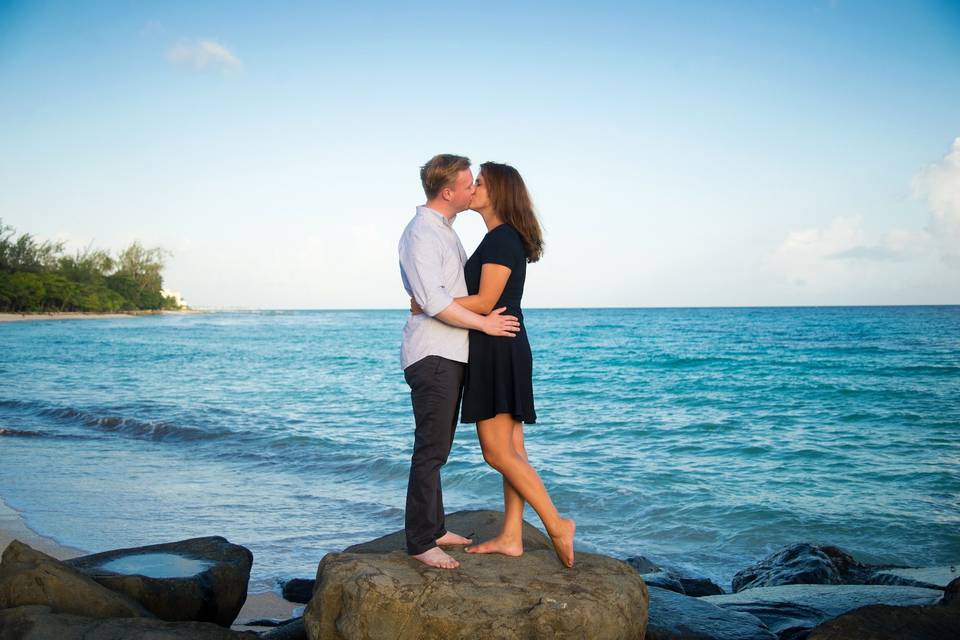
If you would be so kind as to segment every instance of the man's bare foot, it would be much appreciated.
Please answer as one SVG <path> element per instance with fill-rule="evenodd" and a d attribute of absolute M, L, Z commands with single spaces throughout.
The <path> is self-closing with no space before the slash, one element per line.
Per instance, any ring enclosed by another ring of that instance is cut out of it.
<path fill-rule="evenodd" d="M 437 568 L 446 569 L 455 569 L 459 567 L 459 562 L 438 547 L 435 547 L 425 552 L 411 557 L 421 562 L 426 565 Z"/>
<path fill-rule="evenodd" d="M 448 532 L 436 540 L 436 544 L 441 545 L 463 545 L 470 544 L 472 540 L 451 532 Z"/>
<path fill-rule="evenodd" d="M 514 557 L 520 557 L 524 552 L 522 538 L 509 537 L 501 534 L 494 538 L 484 542 L 464 548 L 465 552 L 478 554 L 497 553 Z"/>
<path fill-rule="evenodd" d="M 572 568 L 574 561 L 574 546 L 573 546 L 576 524 L 574 520 L 570 519 L 561 519 L 561 524 L 555 532 L 550 534 L 551 540 L 560 561 L 568 568 Z"/>

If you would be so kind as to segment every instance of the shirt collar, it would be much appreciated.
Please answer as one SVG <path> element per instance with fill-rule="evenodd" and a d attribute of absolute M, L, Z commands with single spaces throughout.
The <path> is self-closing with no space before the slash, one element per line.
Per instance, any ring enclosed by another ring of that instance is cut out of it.
<path fill-rule="evenodd" d="M 449 219 L 441 213 L 429 207 L 421 205 L 422 206 L 417 206 L 417 214 L 425 217 L 431 220 L 437 221 L 450 228 L 458 215 L 456 213 Z"/>

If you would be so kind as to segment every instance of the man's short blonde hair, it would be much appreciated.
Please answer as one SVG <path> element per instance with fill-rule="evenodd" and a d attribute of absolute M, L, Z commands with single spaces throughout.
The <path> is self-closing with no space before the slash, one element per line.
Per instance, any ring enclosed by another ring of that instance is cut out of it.
<path fill-rule="evenodd" d="M 420 175 L 423 188 L 428 200 L 436 197 L 444 188 L 453 187 L 456 181 L 457 175 L 462 171 L 470 168 L 470 161 L 467 157 L 449 154 L 439 154 L 430 159 L 420 170 Z"/>

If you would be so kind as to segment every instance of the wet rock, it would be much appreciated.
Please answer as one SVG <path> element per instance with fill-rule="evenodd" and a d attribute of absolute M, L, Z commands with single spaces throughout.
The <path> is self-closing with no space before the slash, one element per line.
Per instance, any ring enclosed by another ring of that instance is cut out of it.
<path fill-rule="evenodd" d="M 472 538 L 474 542 L 479 542 L 495 537 L 501 529 L 503 518 L 503 512 L 485 510 L 461 511 L 446 515 L 445 524 L 448 530 Z M 371 541 L 351 546 L 345 549 L 343 553 L 388 553 L 394 551 L 406 551 L 406 546 L 404 530 L 402 529 Z M 537 528 L 524 521 L 523 528 L 524 551 L 548 550 L 552 551 L 553 547 L 548 537 Z"/>
<path fill-rule="evenodd" d="M 309 601 L 312 596 L 315 581 L 311 579 L 294 578 L 284 583 L 282 587 L 282 596 L 286 601 L 305 604 Z"/>
<path fill-rule="evenodd" d="M 318 567 L 316 590 L 303 615 L 307 633 L 310 640 L 351 639 L 384 637 L 422 640 L 460 638 L 532 639 L 579 638 L 602 640 L 607 638 L 642 639 L 647 625 L 648 590 L 637 572 L 620 560 L 579 552 L 574 569 L 565 569 L 552 551 L 533 550 L 516 559 L 498 555 L 472 556 L 455 547 L 448 551 L 462 564 L 458 570 L 432 569 L 408 557 L 405 552 L 327 554 Z"/>
<path fill-rule="evenodd" d="M 897 585 L 944 589 L 950 581 L 960 577 L 956 564 L 939 567 L 911 568 L 889 568 L 877 570 L 869 577 L 867 583 L 872 584 Z"/>
<path fill-rule="evenodd" d="M 225 538 L 213 536 L 132 548 L 119 549 L 71 559 L 67 563 L 109 589 L 133 598 L 159 618 L 170 621 L 196 621 L 211 622 L 227 628 L 232 624 L 246 600 L 248 583 L 253 557 L 248 549 L 228 542 Z"/>
<path fill-rule="evenodd" d="M 59 613 L 71 613 L 97 618 L 116 618 L 153 617 L 151 613 L 133 599 L 106 588 L 72 567 L 30 547 L 15 539 L 7 546 L 0 561 L 0 609 L 12 608 L 31 605 L 44 605 Z"/>
<path fill-rule="evenodd" d="M 734 592 L 753 588 L 797 584 L 864 584 L 872 571 L 870 567 L 858 562 L 849 554 L 834 546 L 800 543 L 787 546 L 757 563 L 738 572 L 733 578 L 732 587 Z"/>
<path fill-rule="evenodd" d="M 750 614 L 760 619 L 767 627 L 781 638 L 797 637 L 828 620 L 864 606 L 878 604 L 897 606 L 925 605 L 934 604 L 941 600 L 942 592 L 938 590 L 899 586 L 861 585 L 822 585 L 797 584 L 749 589 L 733 594 L 702 597 L 703 601 L 731 610 Z"/>
<path fill-rule="evenodd" d="M 260 635 L 260 640 L 307 640 L 307 635 L 302 616 L 301 618 L 296 618 L 283 624 L 275 629 L 265 632 Z"/>
<path fill-rule="evenodd" d="M 776 640 L 777 636 L 767 629 L 759 619 L 752 615 L 722 608 L 699 599 L 649 585 L 649 615 L 646 636 L 646 640 Z"/>
<path fill-rule="evenodd" d="M 211 623 L 195 622 L 168 622 L 150 618 L 122 618 L 100 619 L 70 614 L 54 613 L 49 606 L 24 606 L 0 610 L 0 640 L 221 640 L 258 640 L 258 635 L 248 632 L 234 632 Z"/>
<path fill-rule="evenodd" d="M 945 588 L 943 598 L 941 603 L 946 606 L 960 608 L 960 578 L 955 578 Z"/>
<path fill-rule="evenodd" d="M 885 605 L 873 605 L 860 608 L 828 621 L 814 628 L 807 640 L 859 640 L 866 638 L 874 640 L 957 640 L 960 636 L 960 600 L 956 597 L 960 589 L 960 578 L 956 578 L 946 586 L 944 599 L 939 605 L 898 607 Z"/>
<path fill-rule="evenodd" d="M 643 577 L 648 586 L 654 586 L 690 596 L 720 595 L 724 593 L 723 589 L 706 577 L 695 575 L 684 569 L 664 563 L 657 563 L 643 556 L 636 556 L 625 559 L 627 563 L 638 571 Z"/>

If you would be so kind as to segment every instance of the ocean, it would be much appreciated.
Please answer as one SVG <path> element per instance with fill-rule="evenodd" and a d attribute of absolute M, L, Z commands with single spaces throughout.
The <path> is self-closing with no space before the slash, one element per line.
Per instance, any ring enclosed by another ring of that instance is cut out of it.
<path fill-rule="evenodd" d="M 533 350 L 538 423 L 525 427 L 528 453 L 560 511 L 578 521 L 577 549 L 623 558 L 640 554 L 706 575 L 728 589 L 733 573 L 788 543 L 836 544 L 864 562 L 929 566 L 960 561 L 960 306 L 928 307 L 624 309 L 526 309 L 525 320 Z M 23 514 L 29 527 L 62 543 L 95 552 L 217 534 L 254 551 L 250 592 L 273 590 L 281 579 L 314 576 L 321 556 L 401 528 L 413 428 L 409 396 L 398 361 L 404 311 L 265 311 L 0 323 L 0 497 Z M 447 510 L 502 509 L 501 478 L 483 462 L 473 425 L 461 425 L 442 479 Z M 543 527 L 528 506 L 526 520 Z"/>

